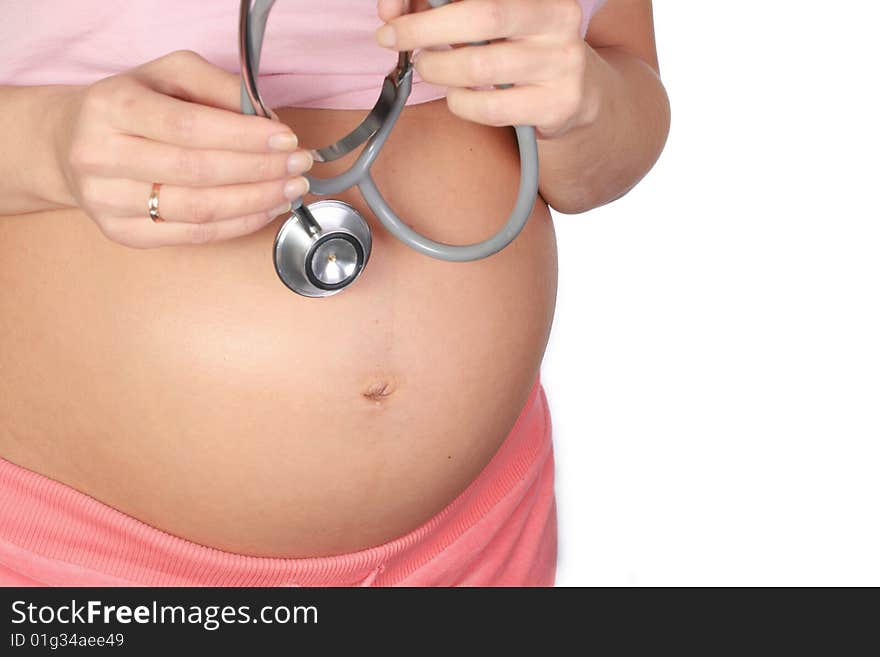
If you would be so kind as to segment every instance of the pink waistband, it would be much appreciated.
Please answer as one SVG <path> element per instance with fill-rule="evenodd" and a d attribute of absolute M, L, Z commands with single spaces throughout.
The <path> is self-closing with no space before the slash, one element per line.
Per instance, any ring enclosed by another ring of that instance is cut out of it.
<path fill-rule="evenodd" d="M 544 390 L 537 379 L 527 402 L 509 436 L 479 476 L 440 513 L 415 530 L 379 546 L 345 555 L 295 559 L 244 556 L 203 546 L 163 532 L 52 479 L 0 458 L 0 583 L 4 582 L 4 569 L 9 583 L 78 586 L 144 585 L 149 586 L 274 586 L 506 584 L 551 584 L 555 566 L 555 504 L 553 499 L 551 429 Z"/>

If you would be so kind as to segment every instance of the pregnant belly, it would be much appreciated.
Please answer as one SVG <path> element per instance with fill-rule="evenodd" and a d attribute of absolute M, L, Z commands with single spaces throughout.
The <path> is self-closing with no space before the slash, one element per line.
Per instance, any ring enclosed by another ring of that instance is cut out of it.
<path fill-rule="evenodd" d="M 361 209 L 373 229 L 374 245 L 370 263 L 354 286 L 328 299 L 306 299 L 293 294 L 278 281 L 270 257 L 278 222 L 250 236 L 225 243 L 146 250 L 130 249 L 107 241 L 82 212 L 71 210 L 0 218 L 0 456 L 65 483 L 151 525 L 201 544 L 247 554 L 292 557 L 336 554 L 376 545 L 413 529 L 448 504 L 479 473 L 508 434 L 528 396 L 546 345 L 556 297 L 556 245 L 547 208 L 540 201 L 522 234 L 502 253 L 475 263 L 446 263 L 422 256 L 395 241 L 367 211 L 356 192 L 339 196 Z M 408 107 L 374 172 L 391 205 L 415 228 L 442 242 L 464 243 L 486 238 L 500 226 L 513 203 L 518 181 L 518 159 L 510 132 L 459 121 L 440 102 Z M 356 124 L 362 112 L 288 110 L 280 113 L 309 147 L 327 144 Z M 321 164 L 313 173 L 327 176 L 333 166 Z"/>

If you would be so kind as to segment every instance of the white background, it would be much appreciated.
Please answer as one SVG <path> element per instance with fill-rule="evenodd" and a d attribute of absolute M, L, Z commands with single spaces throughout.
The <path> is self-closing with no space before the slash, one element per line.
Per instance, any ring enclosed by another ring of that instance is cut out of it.
<path fill-rule="evenodd" d="M 561 534 L 558 585 L 880 585 L 880 212 L 878 208 L 880 89 L 880 10 L 874 2 L 787 0 L 757 3 L 657 0 L 654 4 L 662 74 L 674 107 L 670 142 L 656 167 L 632 193 L 615 203 L 580 216 L 555 216 L 560 255 L 558 311 L 542 373 L 554 420 Z"/>

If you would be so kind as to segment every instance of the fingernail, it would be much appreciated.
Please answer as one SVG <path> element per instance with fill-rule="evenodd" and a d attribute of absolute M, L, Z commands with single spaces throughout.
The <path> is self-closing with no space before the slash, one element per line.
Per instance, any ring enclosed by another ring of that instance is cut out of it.
<path fill-rule="evenodd" d="M 298 143 L 297 137 L 291 132 L 272 134 L 268 140 L 268 145 L 271 150 L 280 151 L 292 151 L 297 147 Z"/>
<path fill-rule="evenodd" d="M 270 210 L 267 214 L 268 219 L 274 219 L 280 215 L 285 214 L 289 212 L 291 208 L 291 204 L 292 203 L 288 202 L 284 204 Z"/>
<path fill-rule="evenodd" d="M 313 156 L 307 151 L 299 151 L 289 155 L 287 162 L 287 171 L 291 174 L 299 174 L 309 170 L 313 164 Z"/>
<path fill-rule="evenodd" d="M 384 25 L 376 31 L 376 41 L 380 46 L 389 48 L 394 46 L 396 42 L 396 36 L 394 28 L 390 25 Z"/>
<path fill-rule="evenodd" d="M 308 180 L 302 177 L 298 177 L 287 181 L 284 186 L 284 196 L 292 201 L 300 198 L 308 192 L 309 186 Z"/>

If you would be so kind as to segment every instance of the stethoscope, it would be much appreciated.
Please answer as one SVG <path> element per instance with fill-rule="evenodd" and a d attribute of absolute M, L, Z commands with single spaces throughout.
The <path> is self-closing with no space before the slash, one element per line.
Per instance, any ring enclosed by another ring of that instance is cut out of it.
<path fill-rule="evenodd" d="M 538 154 L 534 127 L 516 126 L 521 166 L 521 181 L 515 205 L 507 221 L 495 235 L 483 241 L 466 245 L 451 245 L 429 239 L 406 225 L 389 206 L 377 188 L 371 174 L 371 167 L 390 134 L 411 92 L 413 70 L 410 52 L 400 52 L 397 67 L 385 79 L 377 103 L 358 127 L 333 145 L 310 151 L 316 162 L 327 162 L 339 159 L 367 142 L 353 165 L 343 173 L 329 178 L 308 177 L 311 193 L 322 196 L 337 194 L 352 187 L 358 187 L 367 205 L 389 232 L 406 245 L 425 255 L 447 261 L 463 262 L 481 259 L 497 253 L 513 241 L 525 225 L 536 201 L 538 186 Z M 305 206 L 300 198 L 292 204 L 292 208 L 278 232 L 274 244 L 274 266 L 281 281 L 294 292 L 307 297 L 328 297 L 351 285 L 359 276 L 369 260 L 372 244 L 370 226 L 354 207 L 339 200 L 321 200 Z M 276 0 L 241 0 L 239 21 L 239 45 L 242 79 L 242 112 L 277 119 L 276 115 L 264 104 L 257 87 L 260 54 L 269 13 Z M 446 4 L 450 0 L 428 0 L 433 8 Z"/>

